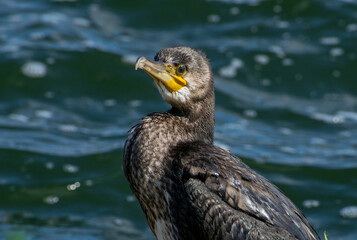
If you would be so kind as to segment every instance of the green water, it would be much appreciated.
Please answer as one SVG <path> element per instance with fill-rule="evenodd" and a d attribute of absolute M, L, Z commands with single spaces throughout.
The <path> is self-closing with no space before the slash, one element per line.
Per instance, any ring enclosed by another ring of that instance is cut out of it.
<path fill-rule="evenodd" d="M 325 230 L 330 239 L 357 239 L 357 11 L 357 0 L 327 0 L 279 0 L 143 1 L 54 1 L 0 0 L 0 239 L 154 239 L 138 203 L 131 192 L 121 167 L 124 143 L 129 129 L 143 116 L 154 111 L 163 111 L 169 108 L 154 87 L 152 81 L 145 73 L 133 71 L 137 56 L 152 58 L 160 48 L 178 45 L 186 45 L 204 50 L 211 62 L 216 81 L 216 144 L 230 149 L 250 166 L 279 186 L 305 214 L 321 236 Z"/>

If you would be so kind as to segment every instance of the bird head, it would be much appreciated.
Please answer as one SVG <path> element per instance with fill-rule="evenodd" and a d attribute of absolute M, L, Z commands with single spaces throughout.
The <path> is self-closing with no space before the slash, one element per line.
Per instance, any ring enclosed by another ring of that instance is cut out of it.
<path fill-rule="evenodd" d="M 186 47 L 173 47 L 160 50 L 156 55 L 153 62 L 141 56 L 136 62 L 135 69 L 142 69 L 153 78 L 160 93 L 165 100 L 174 107 L 182 109 L 194 106 L 194 103 L 214 95 L 213 84 L 213 79 L 211 69 L 208 61 L 205 55 L 201 51 Z"/>

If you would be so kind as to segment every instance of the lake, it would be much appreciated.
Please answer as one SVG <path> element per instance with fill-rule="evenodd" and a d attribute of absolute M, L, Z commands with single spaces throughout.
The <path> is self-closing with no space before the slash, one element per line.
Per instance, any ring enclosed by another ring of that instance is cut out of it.
<path fill-rule="evenodd" d="M 166 47 L 184 45 L 203 50 L 210 60 L 215 79 L 216 93 L 216 115 L 215 144 L 230 149 L 250 166 L 277 185 L 302 210 L 322 238 L 325 230 L 329 239 L 357 240 L 357 1 L 351 0 L 251 0 L 113 1 L 54 0 L 50 1 L 0 0 L 0 240 L 23 239 L 30 240 L 59 239 L 93 240 L 132 239 L 139 240 L 154 239 L 138 202 L 132 193 L 122 171 L 123 146 L 128 135 L 127 131 L 148 113 L 169 110 L 169 105 L 163 101 L 151 78 L 142 71 L 134 71 L 135 61 L 140 55 L 152 59 L 157 51 Z"/>

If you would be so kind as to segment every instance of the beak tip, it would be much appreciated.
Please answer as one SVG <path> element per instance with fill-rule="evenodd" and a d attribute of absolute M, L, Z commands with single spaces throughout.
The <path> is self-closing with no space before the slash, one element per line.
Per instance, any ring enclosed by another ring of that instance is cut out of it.
<path fill-rule="evenodd" d="M 142 62 L 144 62 L 142 61 L 146 59 L 143 57 L 139 57 L 136 62 L 135 66 L 135 70 L 136 70 L 140 68 L 142 68 L 143 64 Z"/>

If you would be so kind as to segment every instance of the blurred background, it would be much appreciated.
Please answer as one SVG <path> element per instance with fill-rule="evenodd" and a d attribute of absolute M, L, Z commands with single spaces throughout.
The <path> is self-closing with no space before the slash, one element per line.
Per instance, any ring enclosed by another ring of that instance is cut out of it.
<path fill-rule="evenodd" d="M 146 56 L 151 60 L 159 49 L 179 45 L 185 45 L 204 50 L 211 62 L 216 82 L 216 144 L 230 149 L 249 165 L 281 188 L 305 214 L 321 236 L 327 231 L 329 239 L 357 239 L 357 1 L 351 0 L 225 0 L 135 1 L 95 0 L 91 1 L 71 0 L 0 0 L 0 239 L 84 239 L 88 240 L 107 239 L 154 239 L 138 203 L 131 191 L 122 171 L 123 146 L 129 129 L 145 115 L 154 111 L 164 111 L 169 108 L 154 87 L 152 79 L 142 71 L 133 71 L 137 56 Z"/>

